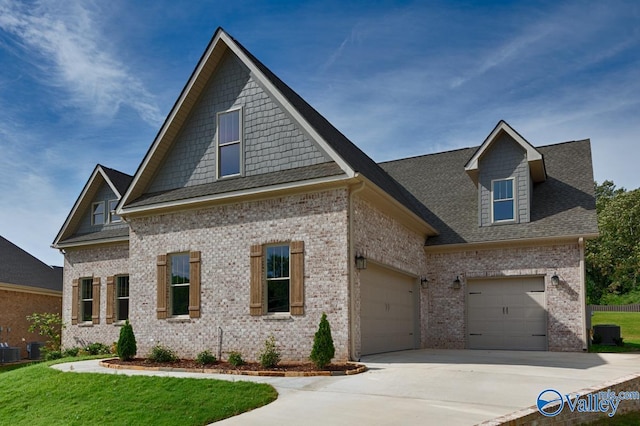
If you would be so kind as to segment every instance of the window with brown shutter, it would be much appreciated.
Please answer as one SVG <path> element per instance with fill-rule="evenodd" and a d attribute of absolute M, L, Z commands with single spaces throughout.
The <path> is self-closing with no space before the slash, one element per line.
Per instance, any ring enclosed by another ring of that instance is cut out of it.
<path fill-rule="evenodd" d="M 167 256 L 163 254 L 157 256 L 157 316 L 158 319 L 163 319 L 167 318 Z"/>
<path fill-rule="evenodd" d="M 190 318 L 200 318 L 200 295 L 201 291 L 200 278 L 200 269 L 201 259 L 199 251 L 191 251 L 189 256 L 190 270 L 189 272 L 190 276 L 189 295 L 189 314 Z"/>
<path fill-rule="evenodd" d="M 106 324 L 112 324 L 114 320 L 114 314 L 115 292 L 115 276 L 107 276 L 107 293 L 106 298 L 107 296 L 106 305 Z"/>
<path fill-rule="evenodd" d="M 79 295 L 79 279 L 72 279 L 72 287 L 71 322 L 72 325 L 76 325 L 78 322 Z"/>
<path fill-rule="evenodd" d="M 93 277 L 93 298 L 91 319 L 93 324 L 100 324 L 100 290 L 101 282 L 100 277 Z"/>
<path fill-rule="evenodd" d="M 290 262 L 291 274 L 291 303 L 290 311 L 291 315 L 304 315 L 304 241 L 292 241 L 290 250 L 291 256 Z"/>
<path fill-rule="evenodd" d="M 250 251 L 250 315 L 256 316 L 264 314 L 262 306 L 263 301 L 262 290 L 263 285 L 262 272 L 263 247 L 259 243 L 258 245 L 252 245 Z"/>

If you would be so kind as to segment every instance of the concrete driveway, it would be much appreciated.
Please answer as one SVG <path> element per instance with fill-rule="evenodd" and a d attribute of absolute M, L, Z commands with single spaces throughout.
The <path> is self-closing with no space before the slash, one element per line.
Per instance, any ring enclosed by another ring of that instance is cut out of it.
<path fill-rule="evenodd" d="M 539 393 L 550 387 L 564 393 L 574 392 L 632 374 L 640 372 L 640 354 L 602 354 L 461 350 L 417 350 L 382 354 L 364 357 L 361 361 L 369 367 L 369 372 L 353 376 L 331 377 L 288 378 L 211 375 L 207 377 L 229 380 L 245 380 L 272 384 L 279 392 L 278 400 L 264 407 L 217 423 L 215 425 L 298 425 L 350 425 L 359 424 L 382 425 L 423 425 L 427 424 L 472 425 L 534 405 Z M 153 372 L 158 375 L 172 375 L 186 377 L 204 377 L 199 373 L 179 373 Z M 75 371 L 83 371 L 82 363 L 76 363 Z M 146 374 L 151 372 L 130 371 L 131 374 Z M 68 370 L 68 364 L 62 364 L 59 368 Z M 102 369 L 109 373 L 116 370 Z M 122 375 L 125 370 L 117 370 Z"/>

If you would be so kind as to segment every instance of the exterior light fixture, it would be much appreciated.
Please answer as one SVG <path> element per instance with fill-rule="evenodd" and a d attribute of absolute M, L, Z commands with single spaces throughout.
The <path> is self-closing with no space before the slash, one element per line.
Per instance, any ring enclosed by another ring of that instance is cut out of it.
<path fill-rule="evenodd" d="M 356 268 L 359 270 L 362 270 L 367 268 L 367 258 L 362 255 L 363 254 L 356 254 L 355 261 Z"/>
<path fill-rule="evenodd" d="M 560 279 L 556 272 L 551 278 L 551 280 L 552 284 L 556 286 L 559 285 L 560 281 Z"/>
<path fill-rule="evenodd" d="M 429 280 L 424 276 L 420 279 L 421 286 L 424 290 L 425 289 L 429 286 L 428 285 Z"/>
<path fill-rule="evenodd" d="M 456 278 L 453 282 L 452 288 L 456 290 L 460 289 L 461 287 L 461 281 L 459 277 L 460 276 L 456 276 Z"/>

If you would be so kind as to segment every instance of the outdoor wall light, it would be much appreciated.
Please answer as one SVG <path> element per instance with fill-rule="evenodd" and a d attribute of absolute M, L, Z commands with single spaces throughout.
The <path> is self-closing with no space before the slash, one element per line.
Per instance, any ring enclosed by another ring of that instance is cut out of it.
<path fill-rule="evenodd" d="M 460 289 L 461 287 L 461 281 L 459 277 L 460 276 L 456 276 L 456 278 L 453 282 L 452 288 L 456 290 Z"/>
<path fill-rule="evenodd" d="M 556 272 L 551 278 L 551 280 L 552 284 L 556 286 L 559 285 L 560 281 L 560 279 Z"/>
<path fill-rule="evenodd" d="M 356 267 L 358 270 L 362 270 L 367 268 L 367 258 L 365 257 L 361 254 L 356 254 L 355 261 Z"/>
<path fill-rule="evenodd" d="M 429 280 L 427 278 L 423 276 L 420 280 L 421 286 L 424 290 L 425 289 L 429 286 L 428 285 Z"/>

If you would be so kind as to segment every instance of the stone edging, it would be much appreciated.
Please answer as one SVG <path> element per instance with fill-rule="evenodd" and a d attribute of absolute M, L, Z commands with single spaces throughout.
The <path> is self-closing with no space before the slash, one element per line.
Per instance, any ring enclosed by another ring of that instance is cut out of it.
<path fill-rule="evenodd" d="M 127 366 L 107 363 L 102 360 L 99 363 L 99 365 L 106 368 L 126 370 L 140 370 L 151 371 L 174 372 L 202 373 L 213 374 L 225 374 L 234 375 L 257 376 L 286 377 L 334 376 L 339 376 L 360 374 L 368 370 L 366 365 L 351 363 L 348 364 L 358 365 L 358 369 L 342 371 L 310 371 L 306 372 L 302 371 L 261 371 L 239 370 L 208 368 L 183 368 L 161 367 L 151 367 L 135 365 Z"/>

